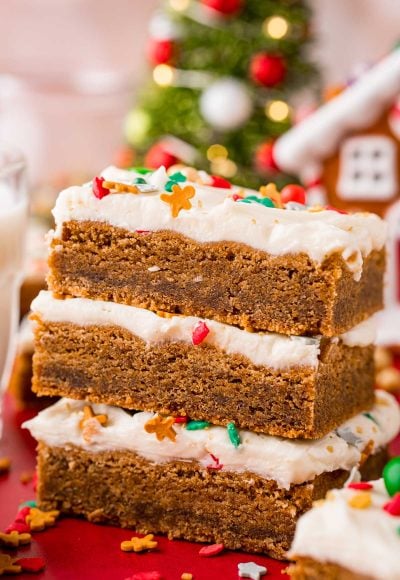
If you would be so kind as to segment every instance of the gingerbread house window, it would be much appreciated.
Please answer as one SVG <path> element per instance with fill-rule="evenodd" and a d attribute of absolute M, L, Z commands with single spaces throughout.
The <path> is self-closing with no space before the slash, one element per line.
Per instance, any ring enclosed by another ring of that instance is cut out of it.
<path fill-rule="evenodd" d="M 340 153 L 340 173 L 337 187 L 339 196 L 346 200 L 388 200 L 395 196 L 397 191 L 396 164 L 396 151 L 394 142 L 390 138 L 383 136 L 367 136 L 352 137 L 344 141 Z"/>

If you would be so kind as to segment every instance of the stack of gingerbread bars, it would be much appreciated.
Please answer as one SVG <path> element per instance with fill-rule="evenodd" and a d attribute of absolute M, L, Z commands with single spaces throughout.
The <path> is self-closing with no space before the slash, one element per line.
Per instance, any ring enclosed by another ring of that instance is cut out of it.
<path fill-rule="evenodd" d="M 38 498 L 40 507 L 83 516 L 87 519 L 195 541 L 223 543 L 227 547 L 283 558 L 292 540 L 297 519 L 331 488 L 341 487 L 354 469 L 369 479 L 379 477 L 386 458 L 386 446 L 400 428 L 398 403 L 388 393 L 373 390 L 373 314 L 382 307 L 385 225 L 375 214 L 346 214 L 330 209 L 306 206 L 300 189 L 290 186 L 280 193 L 271 184 L 257 192 L 232 186 L 204 173 L 187 168 L 167 174 L 165 169 L 126 171 L 109 168 L 91 183 L 61 191 L 54 210 L 55 229 L 49 237 L 49 291 L 43 291 L 32 304 L 35 329 L 34 389 L 37 394 L 65 397 L 26 424 L 38 442 Z"/>

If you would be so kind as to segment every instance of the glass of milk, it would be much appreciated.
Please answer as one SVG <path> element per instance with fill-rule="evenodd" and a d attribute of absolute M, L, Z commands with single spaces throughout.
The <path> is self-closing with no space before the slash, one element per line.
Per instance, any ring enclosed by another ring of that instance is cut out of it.
<path fill-rule="evenodd" d="M 26 181 L 25 161 L 20 153 L 0 143 L 0 438 L 2 431 L 2 408 L 4 391 L 8 382 L 15 352 L 16 336 L 19 318 L 19 292 L 22 281 L 25 250 L 25 235 L 27 224 L 28 205 Z"/>

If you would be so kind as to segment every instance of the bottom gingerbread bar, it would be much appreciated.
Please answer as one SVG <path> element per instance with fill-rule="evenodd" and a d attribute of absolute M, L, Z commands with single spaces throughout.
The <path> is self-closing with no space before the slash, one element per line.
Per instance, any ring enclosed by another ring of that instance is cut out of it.
<path fill-rule="evenodd" d="M 213 426 L 200 430 L 192 430 L 190 424 L 173 423 L 152 413 L 132 413 L 118 408 L 63 399 L 24 424 L 39 442 L 38 463 L 38 499 L 40 507 L 47 510 L 57 508 L 63 513 L 83 516 L 90 521 L 134 528 L 139 532 L 167 533 L 170 538 L 181 538 L 193 541 L 223 543 L 227 548 L 266 553 L 282 560 L 292 541 L 297 519 L 330 489 L 343 486 L 351 469 L 363 461 L 362 473 L 365 478 L 378 478 L 386 459 L 386 445 L 399 429 L 400 415 L 395 399 L 386 393 L 378 392 L 375 405 L 370 413 L 358 415 L 340 426 L 338 430 L 317 441 L 295 441 L 243 431 L 237 432 L 234 438 L 226 428 Z"/>

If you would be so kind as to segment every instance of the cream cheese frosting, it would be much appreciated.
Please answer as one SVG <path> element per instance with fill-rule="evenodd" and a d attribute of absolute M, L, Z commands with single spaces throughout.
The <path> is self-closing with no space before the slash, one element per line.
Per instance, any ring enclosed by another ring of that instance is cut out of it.
<path fill-rule="evenodd" d="M 382 509 L 384 504 L 390 500 L 382 479 L 370 483 L 374 486 L 370 489 L 371 506 L 365 509 L 356 509 L 347 503 L 358 491 L 347 488 L 331 491 L 326 501 L 318 504 L 311 510 L 302 516 L 298 522 L 294 540 L 289 554 L 289 558 L 309 557 L 319 562 L 339 565 L 355 573 L 379 580 L 400 580 L 400 516 L 392 516 Z"/>
<path fill-rule="evenodd" d="M 383 249 L 386 237 L 386 224 L 376 214 L 360 213 L 344 215 L 334 211 L 293 211 L 286 209 L 268 208 L 258 203 L 244 203 L 232 200 L 232 194 L 241 191 L 257 195 L 254 191 L 236 188 L 228 189 L 217 188 L 188 181 L 180 185 L 192 185 L 195 190 L 191 210 L 181 210 L 177 217 L 173 218 L 169 207 L 160 197 L 167 179 L 165 169 L 161 168 L 155 172 L 145 176 L 148 183 L 158 189 L 134 195 L 121 193 L 97 199 L 93 194 L 91 184 L 71 187 L 59 193 L 53 213 L 56 225 L 55 238 L 60 237 L 64 223 L 73 220 L 102 222 L 131 231 L 142 230 L 157 231 L 168 230 L 180 233 L 201 243 L 227 241 L 242 243 L 275 256 L 287 254 L 306 253 L 317 265 L 333 254 L 340 254 L 357 281 L 361 277 L 363 261 L 372 251 Z M 103 173 L 107 178 L 131 183 L 138 174 L 108 167 Z"/>
<path fill-rule="evenodd" d="M 31 306 L 33 312 L 39 314 L 42 319 L 51 322 L 66 322 L 81 326 L 98 325 L 113 325 L 121 327 L 142 339 L 148 345 L 166 342 L 180 342 L 192 343 L 192 331 L 200 319 L 189 316 L 173 316 L 166 318 L 144 309 L 117 303 L 80 298 L 61 300 L 54 298 L 50 291 L 41 291 Z M 226 324 L 203 318 L 210 332 L 205 339 L 203 344 L 210 344 L 229 354 L 240 354 L 248 358 L 253 364 L 278 369 L 284 369 L 292 367 L 318 367 L 321 337 L 313 338 L 281 335 L 274 333 L 252 333 Z M 374 322 L 370 318 L 339 337 L 347 346 L 364 346 L 373 342 L 374 334 Z"/>
<path fill-rule="evenodd" d="M 95 431 L 89 442 L 84 439 L 80 425 L 83 415 L 83 408 L 89 403 L 67 399 L 62 399 L 22 425 L 30 431 L 34 438 L 52 447 L 78 446 L 94 453 L 103 451 L 120 450 L 134 452 L 152 462 L 165 463 L 176 460 L 195 461 L 205 468 L 215 462 L 211 456 L 218 458 L 223 470 L 239 472 L 250 472 L 275 481 L 282 488 L 289 489 L 292 484 L 298 484 L 311 480 L 317 475 L 339 469 L 350 470 L 360 462 L 362 452 L 369 442 L 373 441 L 373 451 L 382 448 L 396 435 L 400 427 L 400 409 L 394 397 L 383 391 L 377 391 L 375 405 L 368 415 L 360 414 L 342 424 L 339 429 L 318 440 L 312 441 L 293 440 L 240 430 L 241 443 L 237 449 L 232 445 L 225 427 L 211 426 L 206 429 L 193 431 L 180 424 L 174 424 L 176 442 L 166 439 L 158 441 L 155 435 L 145 432 L 144 425 L 156 415 L 149 412 L 139 412 L 133 415 L 120 408 L 97 404 L 91 404 L 94 414 L 106 414 L 109 420 L 104 428 L 97 423 Z"/>

